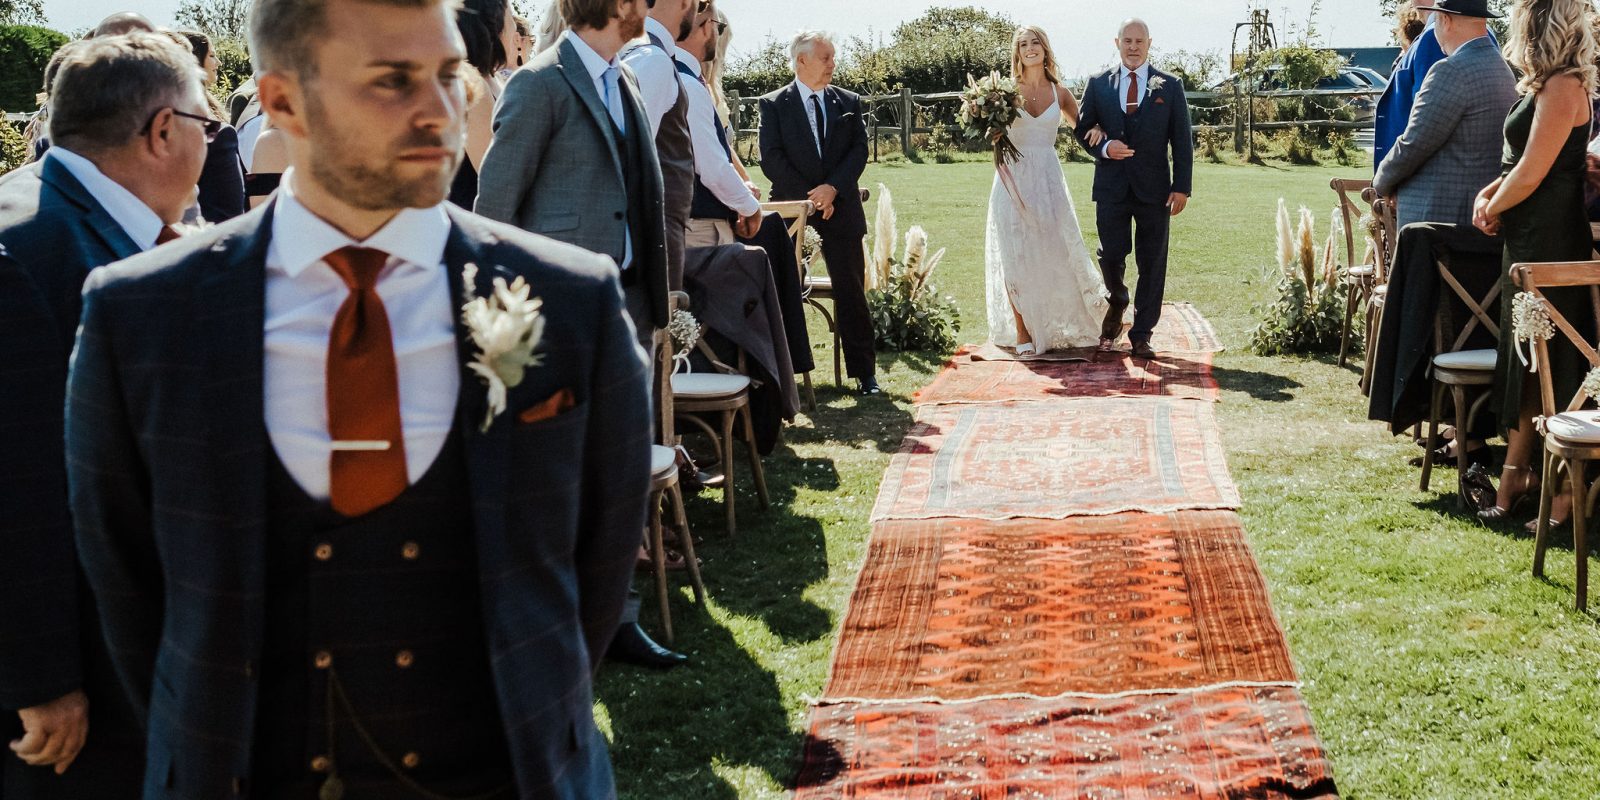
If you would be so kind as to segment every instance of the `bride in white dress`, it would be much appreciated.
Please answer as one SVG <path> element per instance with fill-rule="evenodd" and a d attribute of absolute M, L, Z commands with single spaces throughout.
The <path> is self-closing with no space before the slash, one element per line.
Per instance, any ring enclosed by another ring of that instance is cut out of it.
<path fill-rule="evenodd" d="M 1097 345 L 1108 304 L 1108 290 L 1083 238 L 1056 148 L 1058 132 L 1064 120 L 1070 127 L 1077 124 L 1078 104 L 1071 92 L 1060 85 L 1055 58 L 1045 33 L 1035 26 L 1023 26 L 1014 35 L 1012 66 L 1025 106 L 1009 134 L 1023 157 L 1011 166 L 1021 207 L 996 175 L 991 194 L 987 227 L 986 266 L 987 313 L 992 341 L 1022 355 Z"/>

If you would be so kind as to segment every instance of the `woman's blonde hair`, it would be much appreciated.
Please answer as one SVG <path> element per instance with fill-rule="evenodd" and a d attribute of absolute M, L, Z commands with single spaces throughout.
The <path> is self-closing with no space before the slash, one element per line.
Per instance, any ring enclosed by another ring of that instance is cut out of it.
<path fill-rule="evenodd" d="M 1597 62 L 1600 56 L 1593 25 L 1591 0 L 1521 0 L 1512 10 L 1509 22 L 1509 36 L 1503 51 L 1507 60 L 1522 76 L 1517 89 L 1524 94 L 1539 92 L 1550 78 L 1571 74 L 1579 78 L 1590 97 L 1595 94 L 1600 78 Z"/>
<path fill-rule="evenodd" d="M 1024 68 L 1021 55 L 1023 41 L 1029 34 L 1036 35 L 1039 39 L 1044 51 L 1043 69 L 1047 80 L 1053 84 L 1060 85 L 1059 70 L 1047 33 L 1040 28 L 1031 24 L 1018 27 L 1013 36 L 1011 59 L 1012 78 L 1019 79 L 1023 76 Z"/>
<path fill-rule="evenodd" d="M 713 97 L 718 115 L 724 127 L 728 127 L 731 112 L 723 86 L 723 81 L 729 48 L 734 31 L 725 13 L 719 8 L 713 8 L 715 18 L 722 26 L 715 42 L 715 53 L 713 59 L 702 63 L 702 71 Z"/>

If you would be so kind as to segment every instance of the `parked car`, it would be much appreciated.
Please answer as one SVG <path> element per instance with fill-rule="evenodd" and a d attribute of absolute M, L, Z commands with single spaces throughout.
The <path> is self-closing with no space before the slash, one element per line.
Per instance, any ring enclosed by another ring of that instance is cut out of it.
<path fill-rule="evenodd" d="M 1336 75 L 1324 78 L 1315 85 L 1314 90 L 1372 90 L 1374 94 L 1343 97 L 1358 121 L 1369 121 L 1375 117 L 1376 104 L 1383 90 L 1387 89 L 1388 81 L 1379 72 L 1363 67 L 1342 66 Z M 1262 79 L 1259 88 L 1268 91 L 1284 88 L 1275 79 L 1275 70 L 1268 70 Z M 1211 91 L 1224 91 L 1232 87 L 1238 76 L 1230 76 L 1211 87 Z"/>

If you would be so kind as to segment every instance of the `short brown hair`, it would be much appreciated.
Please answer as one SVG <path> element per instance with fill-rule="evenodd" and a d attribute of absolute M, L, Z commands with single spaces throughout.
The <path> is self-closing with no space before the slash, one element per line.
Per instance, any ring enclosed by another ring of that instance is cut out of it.
<path fill-rule="evenodd" d="M 560 15 L 570 27 L 592 29 L 597 30 L 606 28 L 614 18 L 618 17 L 617 11 L 620 0 L 559 0 Z"/>
<path fill-rule="evenodd" d="M 248 16 L 248 37 L 253 70 L 257 74 L 273 71 L 295 72 L 307 78 L 315 77 L 317 70 L 314 54 L 315 48 L 326 37 L 327 9 L 330 0 L 255 0 Z M 459 7 L 459 0 L 349 0 L 376 5 L 407 8 L 426 8 L 446 4 L 453 9 Z"/>
<path fill-rule="evenodd" d="M 74 42 L 63 48 L 62 60 L 50 89 L 49 131 L 52 142 L 69 150 L 94 153 L 122 146 L 141 133 L 151 117 L 159 108 L 176 105 L 184 94 L 200 84 L 202 74 L 191 51 L 162 34 L 137 32 Z"/>

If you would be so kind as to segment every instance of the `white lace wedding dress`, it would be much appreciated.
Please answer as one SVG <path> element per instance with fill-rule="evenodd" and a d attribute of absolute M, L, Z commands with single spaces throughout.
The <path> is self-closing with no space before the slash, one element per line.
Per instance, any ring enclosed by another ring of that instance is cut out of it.
<path fill-rule="evenodd" d="M 1020 208 L 997 175 L 991 193 L 987 227 L 986 268 L 987 315 L 992 342 L 1012 348 L 1019 344 L 1015 312 L 1019 313 L 1038 352 L 1096 345 L 1108 304 L 1106 285 L 1084 241 L 1056 148 L 1057 134 L 1063 119 L 1060 105 L 1054 102 L 1038 118 L 1023 110 L 1009 132 L 1023 157 L 1011 166 L 1018 192 L 1026 208 Z"/>

